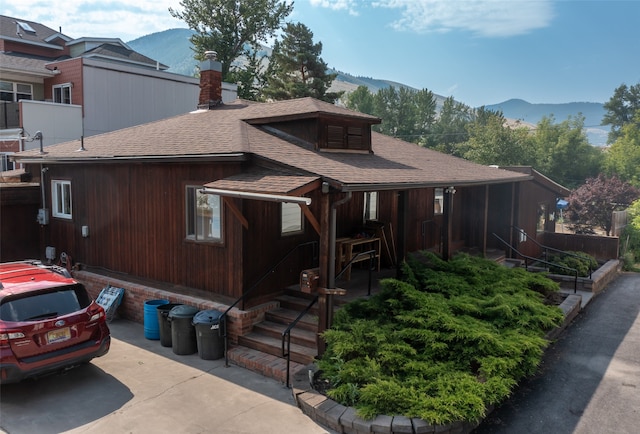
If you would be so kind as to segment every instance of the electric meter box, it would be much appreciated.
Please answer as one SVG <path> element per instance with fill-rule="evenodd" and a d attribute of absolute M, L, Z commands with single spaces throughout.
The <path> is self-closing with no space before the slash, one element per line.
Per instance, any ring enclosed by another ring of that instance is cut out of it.
<path fill-rule="evenodd" d="M 37 222 L 41 225 L 45 225 L 49 224 L 49 209 L 43 208 L 39 208 L 38 211 L 37 218 Z"/>

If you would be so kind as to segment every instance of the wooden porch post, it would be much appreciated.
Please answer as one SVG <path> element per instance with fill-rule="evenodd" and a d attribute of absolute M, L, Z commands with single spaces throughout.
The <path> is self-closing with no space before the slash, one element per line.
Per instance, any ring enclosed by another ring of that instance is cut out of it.
<path fill-rule="evenodd" d="M 444 260 L 449 260 L 451 256 L 451 247 L 453 202 L 453 196 L 456 191 L 453 186 L 444 189 L 443 218 L 444 227 L 442 256 Z"/>
<path fill-rule="evenodd" d="M 486 256 L 487 250 L 488 228 L 488 219 L 489 197 L 489 185 L 485 185 L 484 206 L 483 222 L 482 239 L 482 252 L 483 256 Z"/>
<path fill-rule="evenodd" d="M 320 225 L 319 262 L 319 278 L 318 282 L 319 288 L 327 288 L 329 283 L 329 249 L 333 247 L 330 244 L 330 194 L 322 194 L 320 206 Z M 325 340 L 321 338 L 320 334 L 330 327 L 330 321 L 333 307 L 332 297 L 322 290 L 318 294 L 319 298 L 318 300 L 319 316 L 318 333 L 316 338 L 319 357 L 324 353 L 326 346 Z"/>
<path fill-rule="evenodd" d="M 397 217 L 398 221 L 397 236 L 398 242 L 396 248 L 396 256 L 397 260 L 396 265 L 396 276 L 399 280 L 401 277 L 402 264 L 405 260 L 406 242 L 407 233 L 406 232 L 406 221 L 408 213 L 408 208 L 407 191 L 403 190 L 398 193 L 398 213 Z"/>

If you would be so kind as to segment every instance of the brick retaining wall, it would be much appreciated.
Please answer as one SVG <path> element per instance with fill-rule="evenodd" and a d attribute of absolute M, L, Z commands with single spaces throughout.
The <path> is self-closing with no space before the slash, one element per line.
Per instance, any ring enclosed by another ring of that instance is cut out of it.
<path fill-rule="evenodd" d="M 435 425 L 418 418 L 410 418 L 403 416 L 378 415 L 375 419 L 365 420 L 357 416 L 354 408 L 342 405 L 315 390 L 310 381 L 310 377 L 314 376 L 317 369 L 317 365 L 313 364 L 298 371 L 293 375 L 292 388 L 294 398 L 302 411 L 308 416 L 318 423 L 342 434 L 363 434 L 367 433 L 402 434 L 425 434 L 429 433 L 438 434 L 470 434 L 482 421 L 472 422 L 459 421 L 444 425 Z M 556 339 L 564 329 L 568 326 L 581 310 L 581 295 L 569 295 L 560 306 L 564 315 L 564 321 L 562 325 L 548 333 L 546 337 L 550 341 Z M 487 408 L 487 415 L 492 411 L 493 407 Z"/>
<path fill-rule="evenodd" d="M 73 271 L 74 278 L 84 284 L 91 297 L 96 299 L 100 293 L 107 285 L 125 289 L 123 300 L 116 313 L 120 317 L 144 324 L 144 304 L 146 300 L 165 299 L 172 303 L 183 304 L 196 307 L 201 310 L 215 310 L 223 312 L 229 307 L 222 303 L 202 299 L 188 295 L 176 293 L 131 282 L 82 270 Z M 272 301 L 247 310 L 242 310 L 234 307 L 227 315 L 227 330 L 230 343 L 236 344 L 239 336 L 249 333 L 255 324 L 264 320 L 265 312 L 278 307 L 278 301 Z"/>

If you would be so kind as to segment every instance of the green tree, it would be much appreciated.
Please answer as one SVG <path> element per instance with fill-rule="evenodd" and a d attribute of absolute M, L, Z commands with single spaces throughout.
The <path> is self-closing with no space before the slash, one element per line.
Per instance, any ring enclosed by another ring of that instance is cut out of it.
<path fill-rule="evenodd" d="M 622 133 L 622 127 L 634 119 L 636 112 L 640 110 L 640 83 L 630 86 L 623 84 L 614 90 L 614 94 L 604 106 L 606 113 L 602 121 L 602 125 L 611 125 L 611 130 L 608 139 L 608 143 L 613 143 Z"/>
<path fill-rule="evenodd" d="M 640 187 L 640 110 L 636 112 L 635 121 L 627 124 L 622 127 L 619 137 L 610 147 L 606 152 L 605 161 L 605 170 L 608 175 L 616 175 L 625 181 L 629 182 L 637 187 Z"/>
<path fill-rule="evenodd" d="M 236 63 L 243 55 L 249 58 L 258 51 L 261 43 L 266 43 L 268 39 L 273 36 L 293 9 L 293 4 L 278 0 L 181 0 L 180 4 L 182 11 L 169 8 L 169 12 L 173 17 L 183 20 L 189 27 L 196 32 L 190 39 L 196 53 L 195 57 L 201 61 L 204 57 L 204 52 L 212 50 L 217 53 L 217 60 L 221 62 L 222 68 L 222 77 L 224 81 L 233 82 L 238 77 L 230 72 L 244 69 Z M 253 81 L 243 77 L 244 82 L 253 84 Z"/>
<path fill-rule="evenodd" d="M 345 106 L 350 109 L 366 114 L 377 116 L 374 109 L 374 95 L 369 91 L 368 87 L 361 85 L 353 91 L 345 95 L 344 100 Z"/>
<path fill-rule="evenodd" d="M 588 178 L 595 176 L 599 173 L 603 160 L 603 156 L 601 151 L 589 144 L 584 128 L 584 116 L 570 117 L 557 125 L 552 117 L 544 117 L 537 125 L 535 136 L 536 150 L 536 168 L 557 182 L 570 188 L 580 185 Z"/>
<path fill-rule="evenodd" d="M 452 97 L 448 97 L 444 102 L 437 119 L 430 130 L 426 146 L 448 154 L 462 156 L 463 152 L 456 148 L 458 144 L 468 141 L 469 135 L 466 129 L 467 125 L 473 120 L 473 109 L 465 104 L 455 101 Z"/>
<path fill-rule="evenodd" d="M 238 85 L 237 92 L 238 99 L 239 98 L 255 101 L 262 100 L 263 90 L 266 85 L 266 68 L 264 60 L 266 55 L 257 50 L 251 50 L 245 55 L 246 61 L 243 68 L 232 68 L 227 75 L 227 81 Z"/>
<path fill-rule="evenodd" d="M 489 111 L 482 108 L 477 110 L 476 120 L 467 127 L 470 136 L 469 141 L 459 147 L 465 147 L 464 158 L 471 160 L 480 164 L 489 165 L 493 164 L 502 166 L 519 165 L 534 165 L 533 140 L 528 129 L 523 127 L 513 129 L 505 125 L 505 119 L 502 113 Z"/>
<path fill-rule="evenodd" d="M 398 137 L 406 141 L 412 141 L 415 137 L 416 114 L 413 103 L 413 92 L 405 87 L 397 88 L 392 86 L 380 89 L 374 96 L 374 114 L 382 119 L 382 124 L 375 126 L 375 129 L 384 134 L 395 137 Z"/>
<path fill-rule="evenodd" d="M 423 146 L 427 144 L 428 133 L 436 121 L 437 117 L 437 108 L 436 99 L 433 93 L 427 89 L 422 89 L 415 93 L 414 97 L 416 112 L 415 120 L 416 124 L 416 129 L 420 135 L 418 143 Z"/>
<path fill-rule="evenodd" d="M 276 41 L 271 57 L 267 74 L 267 84 L 263 91 L 265 97 L 277 100 L 290 99 L 304 97 L 311 97 L 333 103 L 341 96 L 341 92 L 327 92 L 337 74 L 327 74 L 327 64 L 321 59 L 322 42 L 313 43 L 313 34 L 309 28 L 301 23 L 287 23 L 284 29 L 284 34 L 281 40 Z"/>

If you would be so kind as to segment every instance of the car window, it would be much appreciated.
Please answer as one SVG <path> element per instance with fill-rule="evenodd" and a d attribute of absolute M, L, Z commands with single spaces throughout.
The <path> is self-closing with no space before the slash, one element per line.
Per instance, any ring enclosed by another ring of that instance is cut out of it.
<path fill-rule="evenodd" d="M 11 321 L 15 322 L 24 321 L 35 321 L 65 315 L 82 309 L 88 306 L 91 302 L 85 289 L 80 285 L 75 285 L 71 286 L 53 288 L 51 291 L 28 294 L 19 298 L 5 298 L 0 306 L 0 319 L 4 321 Z"/>

